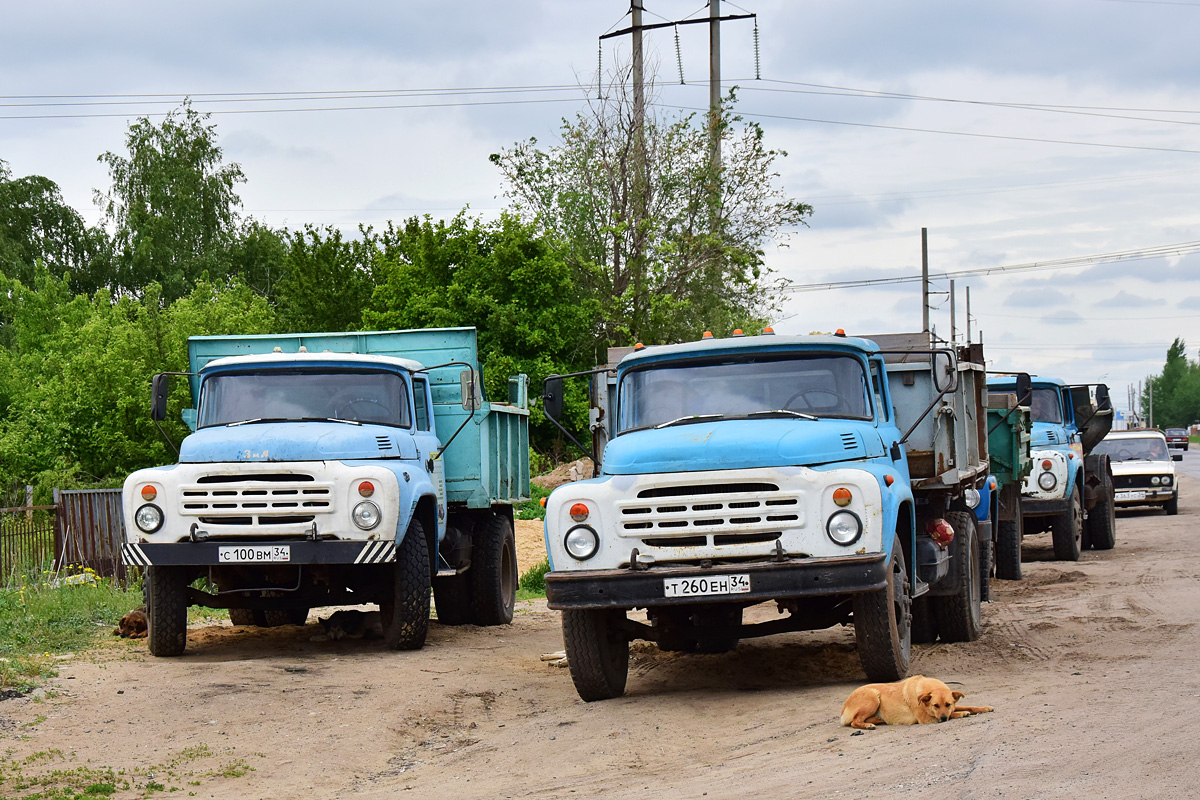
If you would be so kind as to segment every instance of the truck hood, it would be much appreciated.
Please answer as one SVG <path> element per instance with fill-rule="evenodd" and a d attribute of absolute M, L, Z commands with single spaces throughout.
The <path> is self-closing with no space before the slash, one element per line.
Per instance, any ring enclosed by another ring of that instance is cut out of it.
<path fill-rule="evenodd" d="M 386 426 L 319 422 L 283 422 L 279 423 L 259 423 L 203 428 L 184 439 L 180 449 L 180 463 L 193 463 L 263 461 L 353 460 L 387 458 L 417 458 L 415 445 L 409 432 Z"/>
<path fill-rule="evenodd" d="M 1069 446 L 1070 439 L 1063 425 L 1041 422 L 1033 422 L 1030 443 L 1031 448 L 1063 448 Z"/>
<path fill-rule="evenodd" d="M 731 420 L 677 425 L 672 427 L 631 432 L 616 437 L 605 448 L 602 463 L 605 474 L 642 474 L 764 467 L 807 466 L 882 456 L 886 450 L 873 423 L 841 420 L 761 419 L 757 420 Z"/>

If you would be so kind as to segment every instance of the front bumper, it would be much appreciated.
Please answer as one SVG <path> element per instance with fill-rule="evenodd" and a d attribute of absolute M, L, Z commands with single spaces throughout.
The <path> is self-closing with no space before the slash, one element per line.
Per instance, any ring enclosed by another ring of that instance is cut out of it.
<path fill-rule="evenodd" d="M 1060 514 L 1068 510 L 1073 499 L 1040 499 L 1021 497 L 1021 514 L 1026 517 L 1035 517 L 1050 516 Z"/>
<path fill-rule="evenodd" d="M 1176 489 L 1126 489 L 1118 490 L 1114 498 L 1115 505 L 1121 507 L 1129 507 L 1162 504 L 1169 501 L 1176 496 Z M 1140 492 L 1144 493 L 1144 498 L 1132 499 L 1121 499 L 1121 493 Z"/>
<path fill-rule="evenodd" d="M 888 566 L 883 553 L 837 557 L 797 559 L 782 563 L 768 562 L 725 564 L 708 568 L 696 566 L 654 566 L 647 569 L 569 571 L 549 572 L 545 577 L 548 607 L 555 610 L 593 608 L 638 608 L 720 602 L 759 602 L 780 598 L 823 596 L 862 593 L 886 587 Z M 737 574 L 749 574 L 751 591 L 736 594 L 665 597 L 663 584 L 664 578 L 708 578 Z"/>
<path fill-rule="evenodd" d="M 121 560 L 125 565 L 139 567 L 189 565 L 222 566 L 282 566 L 302 564 L 381 564 L 395 561 L 396 547 L 392 540 L 354 541 L 269 541 L 230 542 L 126 543 L 122 546 Z M 283 546 L 288 548 L 288 560 L 235 560 L 245 557 L 256 548 L 276 548 Z"/>

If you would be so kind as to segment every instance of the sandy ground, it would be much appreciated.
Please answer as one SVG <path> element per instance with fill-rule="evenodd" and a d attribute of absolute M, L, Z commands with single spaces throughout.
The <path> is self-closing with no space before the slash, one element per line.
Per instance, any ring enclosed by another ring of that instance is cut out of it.
<path fill-rule="evenodd" d="M 0 702 L 0 733 L 10 764 L 23 763 L 26 776 L 53 769 L 139 768 L 181 796 L 229 798 L 459 798 L 629 796 L 654 791 L 674 797 L 1194 798 L 1200 702 L 1200 593 L 1199 480 L 1186 479 L 1179 517 L 1148 510 L 1120 515 L 1115 550 L 1085 553 L 1079 563 L 1054 563 L 1047 535 L 1025 541 L 1026 580 L 994 583 L 982 639 L 971 644 L 915 646 L 913 670 L 959 684 L 971 704 L 996 706 L 997 712 L 938 725 L 887 728 L 855 735 L 837 722 L 841 703 L 863 679 L 849 629 L 752 639 L 724 655 L 661 654 L 652 645 L 636 644 L 627 696 L 587 705 L 576 697 L 568 672 L 538 658 L 562 647 L 558 616 L 537 603 L 523 607 L 513 625 L 491 629 L 432 626 L 428 646 L 415 653 L 391 653 L 365 641 L 310 642 L 316 625 L 261 630 L 218 625 L 193 627 L 185 657 L 154 660 L 141 642 L 110 641 L 65 663 L 46 700 L 12 699 Z M 521 566 L 540 560 L 540 524 L 522 526 Z M 113 797 L 143 797 L 145 775 Z"/>

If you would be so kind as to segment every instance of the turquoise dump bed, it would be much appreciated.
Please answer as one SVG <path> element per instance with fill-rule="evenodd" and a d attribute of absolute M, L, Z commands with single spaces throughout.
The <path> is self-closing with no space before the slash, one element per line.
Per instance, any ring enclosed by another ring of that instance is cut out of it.
<path fill-rule="evenodd" d="M 341 353 L 398 357 L 419 361 L 428 371 L 433 396 L 436 431 L 440 440 L 445 443 L 472 413 L 464 407 L 460 376 L 468 366 L 480 373 L 476 331 L 473 327 L 372 332 L 320 333 L 190 337 L 189 354 L 191 372 L 198 373 L 210 362 L 225 357 L 269 354 L 278 350 L 283 353 Z M 520 374 L 509 379 L 509 395 L 505 403 L 486 400 L 444 452 L 447 502 L 477 508 L 520 502 L 530 498 L 528 377 Z M 198 398 L 199 378 L 195 373 L 190 379 L 193 399 Z"/>

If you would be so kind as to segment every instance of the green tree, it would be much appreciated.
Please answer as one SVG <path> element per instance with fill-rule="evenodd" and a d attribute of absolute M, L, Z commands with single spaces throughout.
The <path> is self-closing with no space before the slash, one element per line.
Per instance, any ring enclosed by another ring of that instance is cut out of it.
<path fill-rule="evenodd" d="M 1150 420 L 1151 396 L 1153 403 L 1153 421 L 1157 427 L 1185 427 L 1200 419 L 1200 363 L 1190 361 L 1186 355 L 1186 342 L 1181 338 L 1176 338 L 1168 350 L 1162 374 L 1147 377 L 1140 402 L 1143 419 Z"/>
<path fill-rule="evenodd" d="M 589 102 L 588 110 L 563 123 L 559 144 L 543 149 L 534 138 L 490 157 L 506 179 L 506 192 L 518 213 L 560 243 L 579 283 L 604 306 L 600 338 L 604 343 L 663 342 L 689 337 L 706 328 L 721 330 L 749 326 L 774 309 L 771 277 L 762 249 L 769 240 L 782 241 L 812 213 L 811 206 L 787 197 L 778 184 L 776 161 L 787 153 L 766 148 L 762 127 L 732 114 L 733 94 L 723 105 L 716 127 L 722 155 L 719 165 L 711 162 L 708 117 L 690 114 L 660 121 L 649 112 L 640 131 L 622 80 L 613 82 L 604 98 Z"/>
<path fill-rule="evenodd" d="M 289 232 L 283 276 L 276 285 L 275 295 L 279 303 L 281 321 L 285 328 L 295 331 L 345 331 L 359 329 L 364 309 L 368 307 L 374 286 L 373 272 L 377 248 L 376 236 L 370 227 L 360 227 L 360 238 L 346 239 L 339 230 L 331 227 L 321 229 L 308 225 L 303 231 Z"/>
<path fill-rule="evenodd" d="M 185 295 L 202 275 L 221 280 L 228 271 L 229 248 L 236 235 L 241 202 L 235 187 L 246 180 L 238 164 L 225 164 L 214 126 L 206 124 L 209 115 L 196 112 L 187 100 L 157 126 L 144 116 L 130 126 L 126 138 L 127 157 L 107 152 L 98 158 L 108 169 L 112 185 L 108 193 L 95 192 L 95 199 L 114 235 L 115 267 L 111 289 L 139 294 L 152 282 L 160 283 L 166 303 Z"/>
<path fill-rule="evenodd" d="M 379 281 L 362 323 L 368 329 L 476 326 L 488 397 L 503 400 L 507 398 L 507 377 L 520 373 L 529 374 L 535 394 L 547 374 L 586 370 L 598 362 L 595 337 L 601 304 L 580 290 L 560 250 L 528 224 L 507 213 L 491 223 L 459 214 L 450 222 L 411 218 L 401 226 L 390 225 L 380 236 Z M 538 407 L 533 412 L 534 437 L 539 446 L 548 448 L 555 435 Z M 567 406 L 576 422 L 586 419 L 586 396 L 582 384 L 573 387 Z"/>
<path fill-rule="evenodd" d="M 78 213 L 64 202 L 59 186 L 49 178 L 33 175 L 14 179 L 6 163 L 0 159 L 0 274 L 31 284 L 38 265 L 42 264 L 53 274 L 69 274 L 75 291 L 93 291 L 103 285 L 109 271 L 107 263 L 108 242 L 103 230 L 88 227 Z"/>

